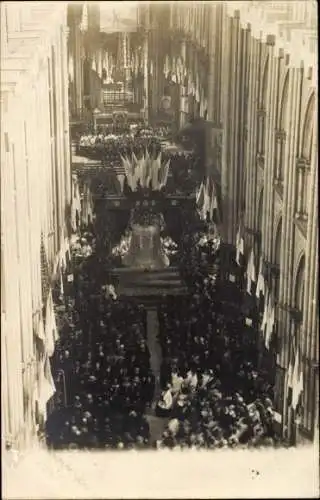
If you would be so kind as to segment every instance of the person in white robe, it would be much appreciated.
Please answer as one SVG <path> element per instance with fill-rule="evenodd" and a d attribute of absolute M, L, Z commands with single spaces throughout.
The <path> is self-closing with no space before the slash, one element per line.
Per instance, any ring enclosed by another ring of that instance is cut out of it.
<path fill-rule="evenodd" d="M 196 372 L 192 370 L 189 370 L 185 379 L 184 378 L 184 382 L 185 386 L 190 388 L 192 390 L 190 391 L 195 391 L 197 389 L 198 383 L 198 377 Z"/>
<path fill-rule="evenodd" d="M 181 390 L 183 382 L 183 377 L 179 375 L 178 371 L 177 370 L 173 370 L 171 378 L 172 391 L 171 391 L 173 396 L 175 396 L 179 394 Z"/>
<path fill-rule="evenodd" d="M 175 436 L 178 432 L 180 427 L 180 423 L 178 419 L 176 418 L 172 419 L 171 419 L 168 424 L 168 428 L 172 435 Z"/>
<path fill-rule="evenodd" d="M 109 284 L 102 287 L 102 289 L 105 293 L 106 298 L 110 298 L 115 301 L 118 297 L 116 293 L 115 288 L 112 284 Z"/>
<path fill-rule="evenodd" d="M 165 417 L 169 415 L 171 411 L 173 404 L 173 400 L 171 392 L 171 386 L 169 383 L 166 390 L 162 392 L 161 398 L 160 399 L 157 404 L 156 411 L 156 415 L 160 417 Z"/>
<path fill-rule="evenodd" d="M 201 387 L 202 389 L 206 388 L 208 384 L 214 380 L 213 373 L 213 371 L 211 370 L 206 370 L 202 375 L 202 380 Z"/>

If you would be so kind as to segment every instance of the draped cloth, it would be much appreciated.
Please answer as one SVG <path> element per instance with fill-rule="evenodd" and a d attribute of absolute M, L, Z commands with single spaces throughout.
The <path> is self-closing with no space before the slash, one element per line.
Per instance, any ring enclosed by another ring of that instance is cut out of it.
<path fill-rule="evenodd" d="M 148 225 L 144 226 L 137 223 L 132 225 L 132 235 L 128 253 L 123 257 L 123 264 L 129 267 L 147 270 L 163 269 L 169 266 L 170 263 L 168 258 L 163 251 L 161 243 L 160 232 L 160 226 L 156 224 L 152 225 Z"/>

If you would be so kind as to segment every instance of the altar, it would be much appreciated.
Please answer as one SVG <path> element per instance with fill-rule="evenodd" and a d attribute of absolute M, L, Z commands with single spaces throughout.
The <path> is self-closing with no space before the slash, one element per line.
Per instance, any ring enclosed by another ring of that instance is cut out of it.
<path fill-rule="evenodd" d="M 170 145 L 154 136 L 146 137 L 140 133 L 135 138 L 125 136 L 114 140 L 99 139 L 106 155 L 110 158 L 110 164 L 96 168 L 92 176 L 81 170 L 81 176 L 84 182 L 89 182 L 92 190 L 96 217 L 98 222 L 99 250 L 110 256 L 110 273 L 119 298 L 124 297 L 155 298 L 186 293 L 186 288 L 181 279 L 176 260 L 182 228 L 185 213 L 196 209 L 196 201 L 194 179 L 189 178 L 191 174 L 192 153 L 183 151 L 175 145 Z M 111 190 L 109 179 L 112 171 L 117 190 Z M 182 177 L 192 183 L 182 182 Z"/>

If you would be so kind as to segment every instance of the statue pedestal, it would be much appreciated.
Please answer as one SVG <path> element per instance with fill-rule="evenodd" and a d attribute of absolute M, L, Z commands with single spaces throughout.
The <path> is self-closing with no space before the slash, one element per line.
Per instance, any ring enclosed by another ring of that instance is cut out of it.
<path fill-rule="evenodd" d="M 165 297 L 186 295 L 188 292 L 186 285 L 182 280 L 178 268 L 174 267 L 169 267 L 165 269 L 151 270 L 147 270 L 146 272 L 142 269 L 126 267 L 112 269 L 112 280 L 115 284 L 116 292 L 119 300 L 135 297 L 142 303 L 156 305 Z"/>

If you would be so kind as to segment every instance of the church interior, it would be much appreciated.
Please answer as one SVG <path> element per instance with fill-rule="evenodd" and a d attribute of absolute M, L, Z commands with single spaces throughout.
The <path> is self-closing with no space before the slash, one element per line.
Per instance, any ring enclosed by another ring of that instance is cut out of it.
<path fill-rule="evenodd" d="M 35 443 L 49 450 L 199 450 L 290 447 L 319 441 L 318 179 L 317 92 L 317 3 L 307 1 L 189 2 L 133 2 L 125 7 L 117 2 L 1 2 L 1 360 L 2 450 L 9 464 L 14 450 L 23 451 Z"/>

